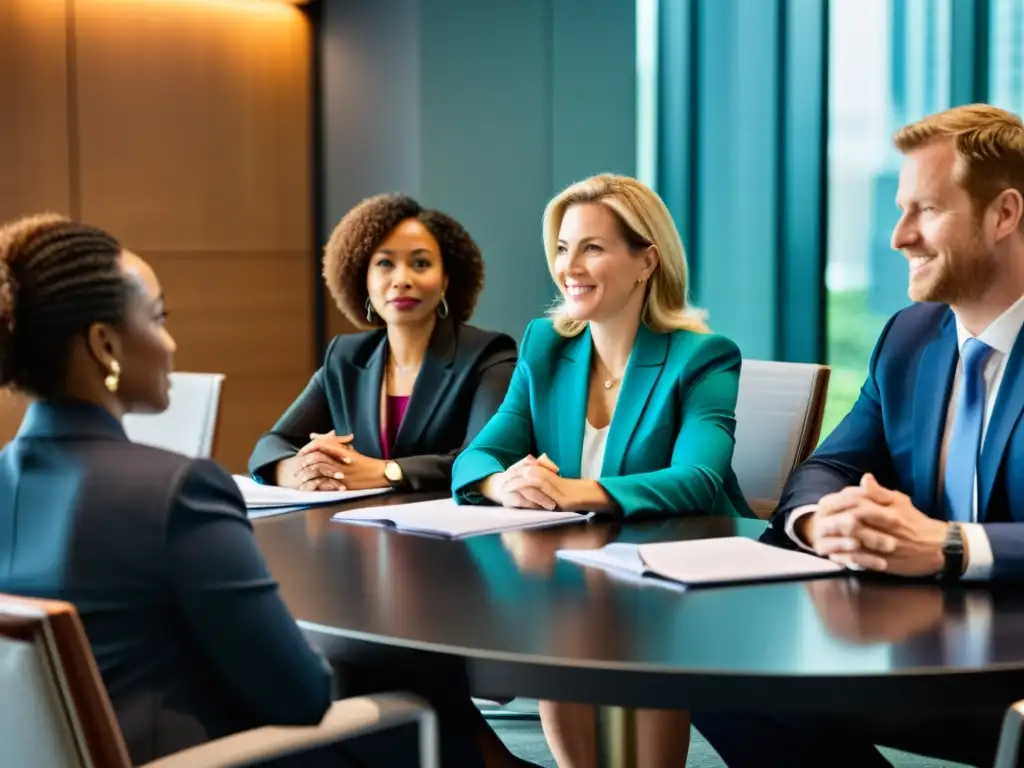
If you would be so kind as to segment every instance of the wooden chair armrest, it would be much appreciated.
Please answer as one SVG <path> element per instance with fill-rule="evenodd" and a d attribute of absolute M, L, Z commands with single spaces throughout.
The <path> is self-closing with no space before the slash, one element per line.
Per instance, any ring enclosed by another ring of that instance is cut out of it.
<path fill-rule="evenodd" d="M 419 726 L 420 765 L 424 768 L 438 768 L 438 740 L 436 715 L 426 702 L 410 695 L 390 693 L 345 699 L 335 702 L 317 726 L 267 726 L 224 737 L 145 764 L 142 768 L 233 768 L 309 750 L 364 734 L 414 722 Z"/>

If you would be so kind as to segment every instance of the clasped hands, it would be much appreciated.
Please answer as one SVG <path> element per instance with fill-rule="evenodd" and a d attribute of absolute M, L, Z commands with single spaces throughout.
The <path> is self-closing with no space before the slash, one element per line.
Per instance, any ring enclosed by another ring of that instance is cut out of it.
<path fill-rule="evenodd" d="M 325 434 L 311 433 L 310 442 L 303 446 L 295 456 L 280 463 L 277 484 L 305 491 L 359 490 L 386 487 L 388 483 L 384 475 L 384 461 L 362 455 L 352 445 L 353 435 L 336 436 L 333 430 Z"/>
<path fill-rule="evenodd" d="M 949 523 L 931 518 L 916 509 L 907 495 L 882 487 L 869 472 L 863 476 L 859 484 L 825 496 L 818 502 L 816 511 L 797 521 L 795 528 L 796 534 L 818 554 L 854 569 L 880 571 L 903 576 L 928 576 L 940 573 L 944 565 L 942 546 Z"/>
<path fill-rule="evenodd" d="M 527 455 L 504 471 L 490 476 L 484 480 L 481 489 L 482 494 L 499 505 L 513 508 L 576 511 L 597 511 L 608 503 L 608 497 L 595 481 L 564 478 L 559 473 L 559 468 L 543 453 L 540 457 Z"/>

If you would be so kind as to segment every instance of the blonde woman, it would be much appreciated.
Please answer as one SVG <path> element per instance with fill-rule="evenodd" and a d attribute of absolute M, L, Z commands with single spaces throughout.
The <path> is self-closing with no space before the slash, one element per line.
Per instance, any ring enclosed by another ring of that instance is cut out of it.
<path fill-rule="evenodd" d="M 733 341 L 710 332 L 699 313 L 688 306 L 686 260 L 680 237 L 662 200 L 645 185 L 627 176 L 599 175 L 570 186 L 547 205 L 542 228 L 549 269 L 563 297 L 548 319 L 532 321 L 523 338 L 519 361 L 502 406 L 454 463 L 453 492 L 461 503 L 492 503 L 512 507 L 606 512 L 628 516 L 643 513 L 751 516 L 731 468 L 741 356 Z M 560 768 L 581 768 L 596 765 L 596 738 L 592 706 L 542 701 L 541 716 L 550 745 Z M 689 724 L 686 712 L 640 711 L 638 718 L 638 761 L 641 766 L 681 765 L 688 749 Z"/>

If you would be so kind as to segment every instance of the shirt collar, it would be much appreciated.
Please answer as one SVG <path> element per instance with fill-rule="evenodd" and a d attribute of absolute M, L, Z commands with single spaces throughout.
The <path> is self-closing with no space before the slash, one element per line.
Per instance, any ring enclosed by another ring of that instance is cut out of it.
<path fill-rule="evenodd" d="M 1024 324 L 1024 296 L 1022 296 L 991 323 L 977 338 L 991 348 L 1005 355 L 1009 355 Z M 973 336 L 962 324 L 957 316 L 956 323 L 958 349 L 962 352 L 965 342 Z"/>
<path fill-rule="evenodd" d="M 96 405 L 82 402 L 49 400 L 31 403 L 27 409 L 18 433 L 18 437 L 37 438 L 87 438 L 110 439 L 124 441 L 128 440 L 121 423 L 111 413 Z"/>

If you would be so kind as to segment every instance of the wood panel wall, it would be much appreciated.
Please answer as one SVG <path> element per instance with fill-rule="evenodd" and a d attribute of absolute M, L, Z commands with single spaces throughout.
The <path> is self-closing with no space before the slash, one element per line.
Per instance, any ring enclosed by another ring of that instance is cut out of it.
<path fill-rule="evenodd" d="M 310 73 L 312 34 L 307 18 L 294 6 L 240 0 L 4 0 L 0 5 L 0 115 L 0 221 L 42 209 L 56 210 L 105 228 L 153 264 L 162 282 L 171 316 L 168 325 L 178 344 L 177 369 L 226 373 L 216 458 L 233 471 L 243 471 L 253 443 L 302 389 L 314 367 L 314 243 L 310 194 Z M 9 439 L 19 414 L 8 398 L 0 408 L 0 439 Z"/>
<path fill-rule="evenodd" d="M 345 317 L 335 304 L 334 300 L 329 291 L 325 289 L 324 308 L 324 331 L 328 342 L 335 336 L 361 331 L 362 329 L 355 326 Z"/>

